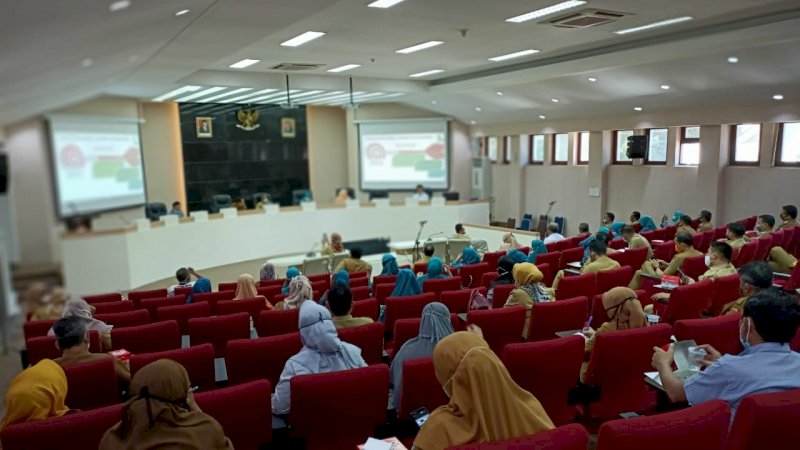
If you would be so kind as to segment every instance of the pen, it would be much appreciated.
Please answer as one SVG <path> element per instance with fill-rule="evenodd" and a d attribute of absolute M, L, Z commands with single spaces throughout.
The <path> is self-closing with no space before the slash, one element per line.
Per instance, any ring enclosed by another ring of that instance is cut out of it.
<path fill-rule="evenodd" d="M 593 317 L 593 316 L 590 315 L 583 328 L 583 330 L 588 330 L 592 321 Z"/>

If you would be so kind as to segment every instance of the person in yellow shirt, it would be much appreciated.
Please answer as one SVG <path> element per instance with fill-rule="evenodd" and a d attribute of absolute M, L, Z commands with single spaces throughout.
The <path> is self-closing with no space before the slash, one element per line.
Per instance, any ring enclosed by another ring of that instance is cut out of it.
<path fill-rule="evenodd" d="M 797 218 L 797 207 L 793 205 L 784 205 L 782 209 L 780 217 L 783 222 L 779 225 L 776 231 L 780 230 L 789 229 L 798 225 Z"/>
<path fill-rule="evenodd" d="M 332 321 L 337 329 L 356 327 L 373 323 L 372 318 L 366 317 L 353 317 L 352 312 L 353 306 L 352 293 L 349 288 L 342 286 L 338 286 L 327 292 L 327 305 L 332 315 Z"/>
<path fill-rule="evenodd" d="M 714 226 L 711 221 L 712 217 L 712 213 L 707 210 L 702 210 L 697 220 L 698 220 L 699 224 L 697 230 L 699 232 L 703 232 L 708 231 L 714 228 Z"/>
<path fill-rule="evenodd" d="M 767 263 L 763 261 L 752 261 L 739 268 L 740 282 L 739 290 L 742 297 L 725 305 L 722 309 L 720 315 L 724 315 L 743 311 L 745 304 L 750 297 L 758 291 L 772 287 L 773 275 L 772 271 Z"/>
<path fill-rule="evenodd" d="M 467 234 L 463 225 L 463 224 L 459 223 L 455 225 L 455 233 L 449 238 L 452 239 L 471 240 L 471 237 Z"/>
<path fill-rule="evenodd" d="M 635 232 L 633 225 L 627 225 L 622 228 L 621 232 L 623 239 L 628 245 L 629 249 L 644 247 L 648 248 L 647 255 L 647 259 L 652 258 L 653 254 L 651 246 L 647 239 Z"/>
<path fill-rule="evenodd" d="M 596 273 L 601 271 L 612 270 L 620 267 L 620 264 L 607 256 L 607 244 L 601 240 L 593 240 L 589 245 L 589 261 L 581 267 L 580 274 L 592 273 Z M 562 270 L 557 273 L 552 285 L 552 290 L 556 291 L 560 281 L 564 276 L 564 271 Z"/>
<path fill-rule="evenodd" d="M 774 228 L 776 222 L 775 218 L 771 215 L 766 214 L 758 217 L 756 225 L 756 230 L 759 237 L 765 236 L 775 231 Z"/>
<path fill-rule="evenodd" d="M 733 222 L 728 225 L 726 233 L 727 243 L 733 248 L 742 248 L 747 242 L 745 238 L 745 226 L 738 222 Z"/>
<path fill-rule="evenodd" d="M 361 259 L 362 255 L 362 249 L 353 247 L 350 251 L 350 256 L 341 261 L 334 270 L 333 273 L 338 272 L 341 270 L 345 270 L 350 273 L 357 272 L 364 272 L 371 273 L 372 269 L 372 265 Z"/>
<path fill-rule="evenodd" d="M 732 247 L 724 242 L 713 242 L 709 248 L 709 250 L 705 257 L 706 266 L 709 268 L 705 273 L 701 275 L 697 281 L 700 281 L 707 279 L 714 279 L 723 276 L 732 275 L 736 273 L 736 268 L 731 264 L 730 260 L 732 256 Z M 653 301 L 665 300 L 670 298 L 670 293 L 656 293 L 651 297 Z M 695 280 L 688 276 L 683 279 L 684 284 L 692 284 L 696 282 Z"/>
<path fill-rule="evenodd" d="M 637 270 L 628 287 L 636 291 L 640 287 L 642 274 L 660 277 L 663 275 L 677 275 L 682 266 L 685 259 L 689 257 L 700 256 L 703 254 L 694 248 L 692 234 L 685 232 L 678 232 L 674 238 L 675 250 L 675 254 L 669 264 L 665 261 L 652 259 L 644 262 L 641 269 Z"/>
<path fill-rule="evenodd" d="M 693 235 L 697 231 L 693 229 L 691 225 L 691 218 L 687 215 L 681 215 L 678 220 L 676 232 L 687 232 Z"/>

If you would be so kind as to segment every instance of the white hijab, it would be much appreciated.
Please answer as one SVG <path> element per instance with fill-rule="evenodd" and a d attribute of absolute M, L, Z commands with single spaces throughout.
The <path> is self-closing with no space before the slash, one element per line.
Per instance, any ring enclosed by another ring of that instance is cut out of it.
<path fill-rule="evenodd" d="M 292 357 L 290 361 L 302 366 L 312 373 L 324 373 L 351 369 L 366 366 L 361 356 L 361 350 L 356 346 L 343 342 L 339 339 L 335 326 L 332 321 L 330 311 L 313 301 L 305 301 L 300 305 L 299 324 L 299 330 L 303 347 L 299 353 Z"/>

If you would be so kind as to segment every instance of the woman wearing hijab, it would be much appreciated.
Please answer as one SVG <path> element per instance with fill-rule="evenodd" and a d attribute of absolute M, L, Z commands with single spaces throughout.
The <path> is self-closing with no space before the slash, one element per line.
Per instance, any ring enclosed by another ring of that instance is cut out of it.
<path fill-rule="evenodd" d="M 21 372 L 13 378 L 5 394 L 4 402 L 5 406 L 5 415 L 0 423 L 0 431 L 4 430 L 7 426 L 21 423 L 38 421 L 53 417 L 59 417 L 65 415 L 69 410 L 65 404 L 68 386 L 66 376 L 62 368 L 52 360 L 44 359 L 35 365 Z"/>
<path fill-rule="evenodd" d="M 68 294 L 61 288 L 53 288 L 51 292 L 43 297 L 42 300 L 43 305 L 37 308 L 32 315 L 30 321 L 48 320 L 57 320 L 62 317 L 65 304 L 68 298 Z"/>
<path fill-rule="evenodd" d="M 480 257 L 477 251 L 473 248 L 468 246 L 463 249 L 462 254 L 457 261 L 451 264 L 451 267 L 461 268 L 462 266 L 476 264 L 480 263 Z"/>
<path fill-rule="evenodd" d="M 548 251 L 543 241 L 539 239 L 532 240 L 527 261 L 533 264 L 536 264 L 536 259 L 539 254 L 547 253 Z"/>
<path fill-rule="evenodd" d="M 397 275 L 399 270 L 398 264 L 396 259 L 394 255 L 388 253 L 383 255 L 382 260 L 382 270 L 380 275 Z"/>
<path fill-rule="evenodd" d="M 512 260 L 515 264 L 517 263 L 528 262 L 528 255 L 517 249 L 511 249 L 507 254 Z"/>
<path fill-rule="evenodd" d="M 511 257 L 505 255 L 498 260 L 497 269 L 498 277 L 491 281 L 488 287 L 487 298 L 489 302 L 493 301 L 494 288 L 499 285 L 507 285 L 514 284 L 514 280 L 512 271 L 515 264 Z"/>
<path fill-rule="evenodd" d="M 436 377 L 450 399 L 448 404 L 440 407 L 431 413 L 429 418 L 417 435 L 412 450 L 440 450 L 469 443 L 511 439 L 553 429 L 554 425 L 537 399 L 515 383 L 500 360 L 479 335 L 469 332 L 457 332 L 441 340 L 434 349 L 433 358 Z"/>
<path fill-rule="evenodd" d="M 133 377 L 131 387 L 132 397 L 123 408 L 121 421 L 106 432 L 99 445 L 99 450 L 139 450 L 165 448 L 222 450 L 233 449 L 233 445 L 225 435 L 221 426 L 216 420 L 201 411 L 194 400 L 188 375 L 184 367 L 175 361 L 167 359 L 160 359 L 143 367 Z"/>
<path fill-rule="evenodd" d="M 398 275 L 394 289 L 390 295 L 390 297 L 404 297 L 422 294 L 421 285 L 416 279 L 411 269 L 404 268 L 399 270 Z"/>
<path fill-rule="evenodd" d="M 423 310 L 418 336 L 404 343 L 395 355 L 390 368 L 391 383 L 393 388 L 390 398 L 390 407 L 396 407 L 401 395 L 403 362 L 410 359 L 431 357 L 436 344 L 442 339 L 454 332 L 449 310 L 445 304 L 434 302 L 426 305 Z"/>
<path fill-rule="evenodd" d="M 290 380 L 295 376 L 300 375 L 326 373 L 363 367 L 367 365 L 363 359 L 359 348 L 351 344 L 343 342 L 339 339 L 335 326 L 332 321 L 331 314 L 327 309 L 313 302 L 304 302 L 300 308 L 299 321 L 299 330 L 303 347 L 300 352 L 290 358 L 286 363 L 272 397 L 272 411 L 275 416 L 287 415 L 290 411 Z"/>
<path fill-rule="evenodd" d="M 480 239 L 470 241 L 472 246 L 478 253 L 480 259 L 482 259 L 485 253 L 489 252 L 488 244 L 486 240 Z"/>
<path fill-rule="evenodd" d="M 515 237 L 512 233 L 508 232 L 503 235 L 502 240 L 503 244 L 500 246 L 499 250 L 505 250 L 518 249 L 523 246 L 517 241 Z"/>
<path fill-rule="evenodd" d="M 282 294 L 286 295 L 290 292 L 288 292 L 289 285 L 292 280 L 293 279 L 301 274 L 299 270 L 296 267 L 292 266 L 287 269 L 286 275 L 286 280 L 282 286 Z"/>
<path fill-rule="evenodd" d="M 611 227 L 612 236 L 619 236 L 625 224 L 624 222 L 616 222 L 612 223 L 610 229 Z"/>
<path fill-rule="evenodd" d="M 527 337 L 532 303 L 547 302 L 553 301 L 547 289 L 542 282 L 543 274 L 535 265 L 526 262 L 514 265 L 512 272 L 516 287 L 509 295 L 504 307 L 523 306 L 527 309 L 525 323 L 522 336 Z"/>
<path fill-rule="evenodd" d="M 582 366 L 581 375 L 581 381 L 584 382 L 585 375 L 588 364 L 596 339 L 596 335 L 609 331 L 613 331 L 640 328 L 647 326 L 647 320 L 641 304 L 634 291 L 626 287 L 615 287 L 602 295 L 602 304 L 610 320 L 604 323 L 595 331 L 590 328 L 586 333 L 589 337 L 585 345 L 585 361 Z"/>
<path fill-rule="evenodd" d="M 276 279 L 276 275 L 274 265 L 271 263 L 267 262 L 261 265 L 260 272 L 260 281 L 268 281 Z"/>
<path fill-rule="evenodd" d="M 87 332 L 92 331 L 97 331 L 100 335 L 104 349 L 111 350 L 111 327 L 101 321 L 94 319 L 93 315 L 95 308 L 82 299 L 71 299 L 66 302 L 61 318 L 73 316 L 78 317 L 84 325 Z M 56 336 L 52 327 L 48 332 L 48 336 Z"/>
<path fill-rule="evenodd" d="M 655 223 L 651 216 L 645 215 L 640 218 L 639 221 L 641 228 L 640 232 L 653 231 L 658 230 Z"/>
<path fill-rule="evenodd" d="M 261 298 L 264 300 L 267 310 L 273 310 L 273 305 L 263 296 L 259 295 L 254 278 L 248 274 L 241 274 L 237 280 L 237 287 L 235 292 L 235 296 L 233 300 L 237 300 L 257 298 Z"/>
<path fill-rule="evenodd" d="M 449 274 L 444 274 L 444 266 L 441 259 L 437 257 L 433 257 L 428 263 L 427 268 L 427 273 L 418 277 L 417 279 L 420 289 L 422 289 L 424 281 L 428 279 L 434 279 L 449 278 Z"/>
<path fill-rule="evenodd" d="M 192 291 L 186 302 L 190 304 L 194 302 L 194 295 L 200 293 L 207 293 L 212 292 L 212 286 L 210 280 L 206 278 L 198 278 L 192 287 Z"/>
<path fill-rule="evenodd" d="M 288 295 L 285 299 L 279 302 L 275 305 L 275 309 L 278 310 L 294 309 L 298 308 L 307 300 L 312 300 L 313 292 L 308 278 L 302 275 L 295 276 L 289 284 Z"/>

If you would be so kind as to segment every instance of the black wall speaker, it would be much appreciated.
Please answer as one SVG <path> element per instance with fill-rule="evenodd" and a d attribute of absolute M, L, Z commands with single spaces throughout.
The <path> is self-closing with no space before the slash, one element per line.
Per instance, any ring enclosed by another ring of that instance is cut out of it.
<path fill-rule="evenodd" d="M 641 135 L 635 135 L 627 137 L 627 146 L 626 153 L 627 157 L 632 159 L 639 158 L 643 158 L 646 156 L 647 144 L 647 136 Z"/>
<path fill-rule="evenodd" d="M 0 153 L 0 193 L 6 193 L 8 188 L 8 156 L 4 153 Z"/>

